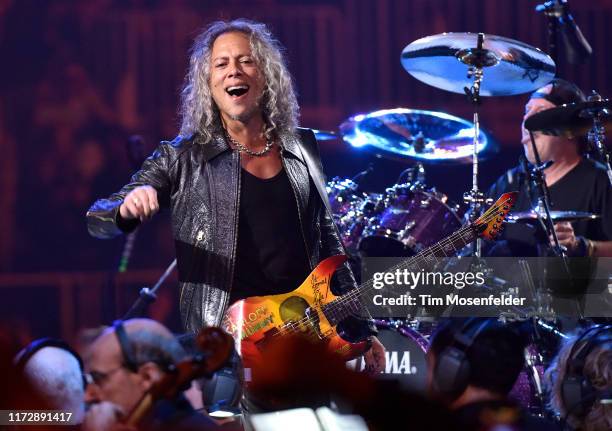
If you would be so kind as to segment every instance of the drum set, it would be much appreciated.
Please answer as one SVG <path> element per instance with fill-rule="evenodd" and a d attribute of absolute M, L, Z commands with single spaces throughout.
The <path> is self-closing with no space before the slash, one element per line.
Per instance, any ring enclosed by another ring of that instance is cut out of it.
<path fill-rule="evenodd" d="M 342 139 L 354 147 L 362 147 L 373 152 L 379 157 L 415 161 L 415 166 L 407 170 L 408 178 L 387 188 L 381 193 L 363 193 L 353 179 L 334 178 L 328 185 L 327 189 L 333 214 L 343 241 L 349 253 L 361 256 L 409 256 L 439 241 L 461 227 L 463 215 L 456 206 L 449 205 L 447 197 L 426 186 L 424 164 L 436 162 L 464 162 L 472 158 L 472 188 L 464 194 L 464 202 L 469 208 L 468 214 L 473 222 L 480 214 L 486 200 L 478 185 L 478 171 L 479 155 L 490 145 L 487 136 L 480 129 L 478 112 L 482 97 L 514 95 L 533 91 L 549 83 L 555 76 L 555 63 L 548 55 L 536 48 L 508 38 L 480 33 L 443 33 L 414 41 L 405 47 L 401 55 L 401 64 L 410 75 L 427 84 L 451 92 L 465 94 L 474 111 L 473 122 L 446 113 L 402 108 L 382 110 L 353 116 L 341 124 L 339 129 Z M 318 132 L 321 139 L 329 139 L 334 134 Z M 481 246 L 478 240 L 473 254 L 480 256 Z"/>
<path fill-rule="evenodd" d="M 340 138 L 353 147 L 366 149 L 377 157 L 412 162 L 396 182 L 380 192 L 367 193 L 360 189 L 359 179 L 372 168 L 352 178 L 333 178 L 327 185 L 330 206 L 341 238 L 349 254 L 358 262 L 365 257 L 390 257 L 411 256 L 441 240 L 479 216 L 487 201 L 478 184 L 479 160 L 490 145 L 489 138 L 480 129 L 479 110 L 483 97 L 507 96 L 531 92 L 546 85 L 554 79 L 556 66 L 552 58 L 537 48 L 512 39 L 480 33 L 443 33 L 414 41 L 405 47 L 401 55 L 402 66 L 413 77 L 431 86 L 455 93 L 465 94 L 474 114 L 472 122 L 446 113 L 403 108 L 381 110 L 350 117 L 339 126 L 339 132 L 314 131 L 319 141 Z M 397 378 L 410 389 L 423 390 L 426 369 L 424 359 L 428 336 L 435 323 L 409 317 L 403 320 L 380 319 L 376 321 L 383 342 L 388 350 L 386 378 Z M 574 130 L 592 125 L 589 135 L 595 147 L 601 149 L 604 130 L 602 124 L 609 124 L 612 105 L 608 100 L 594 98 L 582 106 L 571 104 L 534 115 L 525 127 L 545 133 L 558 134 L 568 131 L 560 122 L 571 123 Z M 464 195 L 464 206 L 452 205 L 447 196 L 426 185 L 425 165 L 438 162 L 463 163 L 470 160 L 472 168 L 472 186 Z M 541 354 L 532 348 L 526 352 L 527 366 L 513 393 L 527 408 L 543 411 L 540 382 L 543 367 Z M 590 219 L 597 216 L 589 213 L 551 212 L 548 208 L 546 221 L 551 227 L 553 221 Z M 546 216 L 542 210 L 510 215 L 513 223 L 529 223 Z M 482 245 L 478 242 L 470 254 L 480 258 Z"/>

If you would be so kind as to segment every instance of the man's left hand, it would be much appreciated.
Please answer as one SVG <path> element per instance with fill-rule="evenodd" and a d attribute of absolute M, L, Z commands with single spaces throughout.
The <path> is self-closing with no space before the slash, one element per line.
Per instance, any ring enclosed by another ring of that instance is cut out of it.
<path fill-rule="evenodd" d="M 371 337 L 372 347 L 364 354 L 365 368 L 365 372 L 370 375 L 375 375 L 380 373 L 385 370 L 386 362 L 385 353 L 385 349 L 381 342 L 379 341 L 377 337 Z"/>

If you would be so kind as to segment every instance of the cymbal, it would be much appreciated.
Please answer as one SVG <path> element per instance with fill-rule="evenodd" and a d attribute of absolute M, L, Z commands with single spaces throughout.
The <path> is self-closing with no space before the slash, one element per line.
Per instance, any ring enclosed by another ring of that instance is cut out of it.
<path fill-rule="evenodd" d="M 484 74 L 480 89 L 480 96 L 503 96 L 520 94 L 533 91 L 549 83 L 555 77 L 555 63 L 550 57 L 539 49 L 513 39 L 492 35 L 485 35 L 481 51 L 477 50 L 478 33 L 444 33 L 418 39 L 405 47 L 401 55 L 402 66 L 415 78 L 434 87 L 463 95 L 465 87 L 470 87 L 474 80 L 468 76 L 468 70 L 474 63 L 479 63 L 483 66 Z"/>
<path fill-rule="evenodd" d="M 573 211 L 551 211 L 551 219 L 555 222 L 571 222 L 593 220 L 599 218 L 600 215 L 587 212 Z M 528 211 L 524 212 L 516 212 L 510 213 L 507 217 L 507 221 L 511 223 L 532 223 L 538 220 L 537 212 L 533 211 Z"/>
<path fill-rule="evenodd" d="M 338 139 L 339 137 L 337 133 L 332 131 L 327 131 L 315 129 L 311 129 L 314 133 L 317 140 L 317 141 L 321 141 Z"/>
<path fill-rule="evenodd" d="M 344 141 L 357 148 L 362 147 L 375 152 L 379 156 L 404 159 L 409 158 L 427 162 L 446 161 L 466 161 L 472 154 L 474 131 L 473 123 L 461 118 L 450 115 L 446 113 L 402 108 L 375 111 L 367 114 L 354 115 L 340 125 L 340 132 Z M 484 151 L 490 143 L 486 134 L 480 129 L 478 152 Z"/>
<path fill-rule="evenodd" d="M 547 135 L 574 137 L 572 136 L 584 136 L 593 125 L 592 117 L 598 115 L 601 121 L 602 125 L 606 126 L 612 124 L 612 102 L 609 98 L 604 100 L 589 101 L 577 103 L 566 104 L 553 108 L 538 112 L 530 117 L 525 121 L 525 129 L 532 131 L 539 131 Z"/>

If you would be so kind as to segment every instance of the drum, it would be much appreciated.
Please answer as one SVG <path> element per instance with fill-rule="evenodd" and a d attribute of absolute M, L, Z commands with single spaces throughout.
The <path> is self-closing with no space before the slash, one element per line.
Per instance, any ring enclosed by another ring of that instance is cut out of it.
<path fill-rule="evenodd" d="M 382 194 L 367 194 L 358 191 L 358 185 L 353 181 L 349 179 L 341 179 L 337 177 L 328 182 L 326 188 L 328 195 L 334 221 L 338 229 L 342 242 L 349 252 L 356 253 L 359 242 L 361 240 L 363 231 L 369 222 L 371 218 L 379 214 L 383 198 Z"/>
<path fill-rule="evenodd" d="M 350 179 L 342 179 L 336 176 L 333 180 L 328 182 L 326 186 L 326 190 L 329 198 L 330 205 L 332 212 L 335 217 L 341 217 L 345 215 L 353 208 L 365 198 L 364 194 L 358 192 L 358 185 Z"/>
<path fill-rule="evenodd" d="M 380 215 L 370 220 L 367 226 L 363 231 L 363 236 L 357 249 L 365 256 L 411 256 L 445 238 L 461 227 L 461 221 L 457 214 L 445 203 L 446 197 L 440 194 L 407 184 L 399 184 L 386 190 L 383 202 L 383 208 Z"/>
<path fill-rule="evenodd" d="M 383 198 L 381 194 L 372 193 L 365 195 L 363 199 L 354 202 L 345 215 L 336 219 L 336 223 L 340 233 L 341 240 L 349 252 L 356 254 L 358 250 L 358 246 L 362 238 L 363 231 L 367 226 L 372 218 L 374 218 L 381 213 Z"/>
<path fill-rule="evenodd" d="M 408 325 L 404 320 L 382 320 L 374 319 L 379 331 L 377 337 L 385 347 L 386 365 L 384 372 L 380 374 L 377 378 L 394 380 L 398 382 L 403 389 L 425 394 L 427 373 L 426 354 L 428 346 L 428 341 L 426 337 Z M 366 367 L 362 357 L 357 360 L 356 368 L 361 371 Z"/>

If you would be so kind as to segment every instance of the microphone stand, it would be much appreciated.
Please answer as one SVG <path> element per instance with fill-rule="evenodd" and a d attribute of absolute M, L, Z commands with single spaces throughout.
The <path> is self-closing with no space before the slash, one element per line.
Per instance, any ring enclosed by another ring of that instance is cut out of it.
<path fill-rule="evenodd" d="M 558 22 L 559 17 L 561 17 L 563 13 L 563 6 L 557 1 L 549 1 L 536 7 L 536 12 L 543 12 L 547 18 L 548 24 L 547 28 L 548 30 L 548 47 L 549 55 L 557 65 L 558 63 L 558 48 L 557 44 Z"/>
<path fill-rule="evenodd" d="M 567 0 L 551 0 L 537 6 L 535 11 L 543 13 L 548 19 L 548 42 L 550 55 L 557 65 L 558 55 L 557 36 L 560 32 L 568 61 L 573 64 L 577 64 L 585 62 L 592 54 L 592 49 L 588 42 L 578 27 L 569 9 Z"/>
<path fill-rule="evenodd" d="M 176 259 L 174 259 L 159 279 L 152 289 L 144 287 L 139 291 L 139 296 L 132 306 L 122 318 L 122 320 L 125 320 L 144 315 L 149 305 L 153 303 L 157 298 L 156 292 L 175 268 L 177 263 Z"/>

